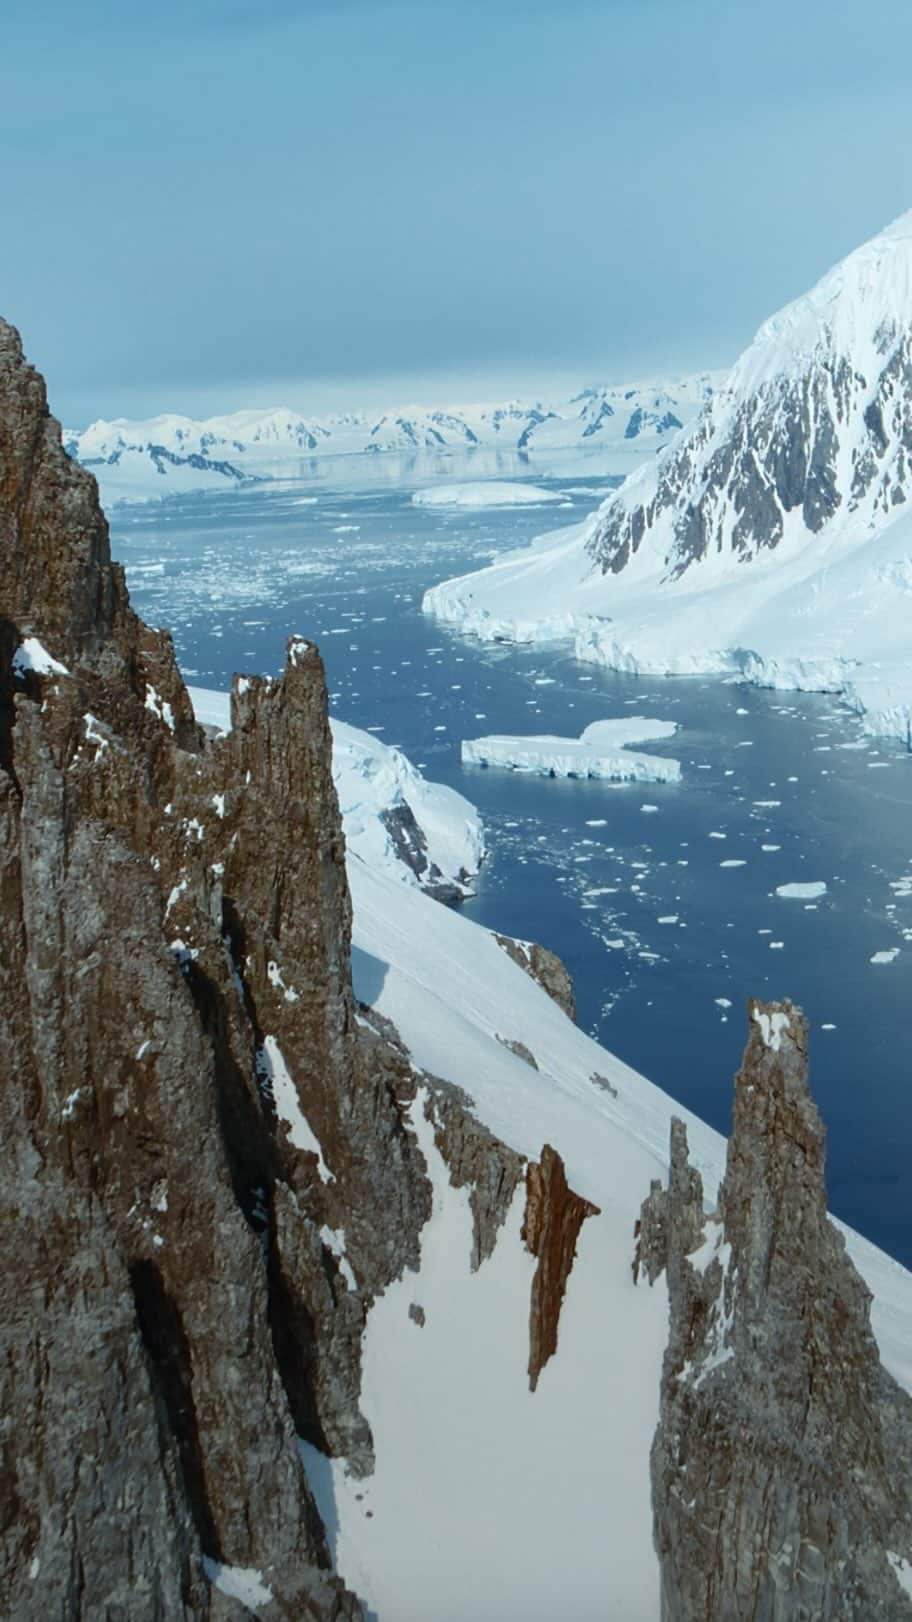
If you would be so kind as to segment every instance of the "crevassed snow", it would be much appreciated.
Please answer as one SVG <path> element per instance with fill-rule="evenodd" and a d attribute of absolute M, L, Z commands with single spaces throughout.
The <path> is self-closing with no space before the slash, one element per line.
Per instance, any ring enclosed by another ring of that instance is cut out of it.
<path fill-rule="evenodd" d="M 478 508 L 527 505 L 538 505 L 563 499 L 562 494 L 527 484 L 493 481 L 434 486 L 414 493 L 412 500 L 415 505 L 430 507 Z"/>
<path fill-rule="evenodd" d="M 525 736 L 495 735 L 461 742 L 461 757 L 464 763 L 485 766 L 496 766 L 553 777 L 583 777 L 625 781 L 679 782 L 681 773 L 679 762 L 633 750 L 626 746 L 633 742 L 670 737 L 676 732 L 676 723 L 631 716 L 595 722 L 586 727 L 579 739 L 542 735 Z"/>

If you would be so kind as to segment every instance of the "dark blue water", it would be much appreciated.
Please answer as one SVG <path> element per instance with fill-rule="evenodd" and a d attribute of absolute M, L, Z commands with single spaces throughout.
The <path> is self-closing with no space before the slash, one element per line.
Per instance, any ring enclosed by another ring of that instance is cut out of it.
<path fill-rule="evenodd" d="M 912 897 L 900 881 L 912 872 L 912 758 L 898 746 L 863 739 L 855 722 L 828 697 L 775 694 L 715 681 L 622 677 L 575 663 L 564 651 L 480 646 L 423 618 L 419 606 L 424 588 L 591 509 L 594 493 L 566 496 L 574 507 L 453 514 L 415 508 L 404 489 L 318 491 L 301 485 L 119 510 L 113 525 L 115 553 L 126 562 L 134 602 L 145 618 L 171 627 L 183 668 L 198 685 L 226 686 L 234 669 L 275 672 L 283 664 L 285 636 L 295 630 L 317 639 L 326 661 L 334 712 L 404 748 L 432 777 L 453 784 L 478 804 L 486 820 L 491 854 L 467 914 L 509 933 L 543 941 L 562 956 L 573 974 L 582 1026 L 721 1130 L 728 1129 L 732 1077 L 744 1042 L 746 996 L 790 996 L 805 1008 L 811 1023 L 812 1082 L 829 1132 L 829 1184 L 832 1209 L 903 1261 L 912 1263 L 912 1123 L 907 1062 L 912 951 Z M 681 731 L 669 744 L 648 747 L 682 760 L 681 785 L 627 785 L 549 780 L 460 766 L 459 740 L 489 732 L 577 734 L 590 721 L 625 712 L 675 720 Z M 825 881 L 828 893 L 812 906 L 774 896 L 777 884 Z M 893 962 L 875 966 L 872 955 L 899 947 Z"/>

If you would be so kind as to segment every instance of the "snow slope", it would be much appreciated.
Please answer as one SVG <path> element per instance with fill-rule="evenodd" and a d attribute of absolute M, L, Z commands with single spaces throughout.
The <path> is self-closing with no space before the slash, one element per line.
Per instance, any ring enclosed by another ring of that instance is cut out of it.
<path fill-rule="evenodd" d="M 726 673 L 764 685 L 840 692 L 873 730 L 907 737 L 912 719 L 912 656 L 907 631 L 912 575 L 912 516 L 905 511 L 912 482 L 912 213 L 849 257 L 807 295 L 770 320 L 701 413 L 659 456 L 644 462 L 586 524 L 549 536 L 477 573 L 436 587 L 425 596 L 425 610 L 478 636 L 528 641 L 572 637 L 579 658 L 641 673 Z"/>
<path fill-rule="evenodd" d="M 676 730 L 676 724 L 648 718 L 630 716 L 591 723 L 577 739 L 544 735 L 518 736 L 490 736 L 461 742 L 462 763 L 501 767 L 553 777 L 582 777 L 621 781 L 677 782 L 681 778 L 679 761 L 651 755 L 627 747 L 631 743 L 670 737 Z"/>
<path fill-rule="evenodd" d="M 367 1601 L 378 1622 L 497 1622 L 521 1616 L 528 1621 L 657 1622 L 659 1577 L 652 1547 L 647 1457 L 657 1417 L 660 1367 L 667 1334 L 666 1287 L 632 1283 L 633 1223 L 652 1177 L 665 1171 L 671 1114 L 687 1120 L 693 1157 L 711 1198 L 723 1167 L 724 1140 L 650 1083 L 597 1045 L 504 953 L 491 933 L 430 899 L 396 872 L 397 854 L 351 839 L 346 860 L 353 901 L 353 973 L 358 997 L 395 1023 L 417 1066 L 469 1091 L 480 1118 L 504 1141 L 536 1160 L 547 1141 L 562 1153 L 571 1187 L 600 1207 L 600 1215 L 584 1223 L 561 1319 L 558 1351 L 531 1394 L 526 1376 L 531 1262 L 520 1241 L 522 1192 L 518 1193 L 491 1259 L 470 1272 L 471 1224 L 466 1193 L 451 1187 L 418 1098 L 411 1112 L 434 1182 L 434 1213 L 422 1236 L 422 1267 L 391 1286 L 371 1311 L 364 1343 L 363 1407 L 374 1435 L 377 1465 L 367 1481 L 348 1475 L 345 1463 L 302 1449 L 340 1571 Z M 874 1291 L 874 1322 L 884 1360 L 899 1379 L 912 1388 L 912 1275 L 851 1233 L 848 1248 Z M 199 718 L 226 717 L 226 698 L 210 708 L 196 690 Z M 497 1038 L 524 1043 L 539 1064 L 535 1070 Z M 369 815 L 369 794 L 361 788 L 361 821 Z M 425 1312 L 423 1327 L 408 1314 L 412 1304 Z"/>
<path fill-rule="evenodd" d="M 255 478 L 293 478 L 309 474 L 326 457 L 387 453 L 506 451 L 519 455 L 547 453 L 573 447 L 588 451 L 605 448 L 610 471 L 625 472 L 644 456 L 652 455 L 682 424 L 690 421 L 719 381 L 719 374 L 707 373 L 666 383 L 646 383 L 589 389 L 568 400 L 502 403 L 442 408 L 414 406 L 376 414 L 354 412 L 322 418 L 304 417 L 285 408 L 241 412 L 200 421 L 172 413 L 144 421 L 100 420 L 81 430 L 64 430 L 67 451 L 95 472 L 105 504 L 196 490 L 231 488 Z"/>

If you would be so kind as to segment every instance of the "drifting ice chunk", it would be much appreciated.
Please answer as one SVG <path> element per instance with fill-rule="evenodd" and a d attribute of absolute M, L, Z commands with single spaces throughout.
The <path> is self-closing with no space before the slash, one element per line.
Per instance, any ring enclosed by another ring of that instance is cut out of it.
<path fill-rule="evenodd" d="M 814 900 L 826 894 L 827 888 L 826 882 L 795 883 L 784 884 L 776 888 L 776 895 L 783 899 Z"/>
<path fill-rule="evenodd" d="M 531 505 L 563 500 L 563 493 L 550 491 L 527 484 L 492 481 L 433 487 L 415 492 L 412 498 L 413 503 L 419 506 L 473 508 Z"/>
<path fill-rule="evenodd" d="M 501 767 L 553 777 L 599 778 L 620 781 L 679 782 L 681 774 L 679 762 L 632 750 L 626 746 L 630 743 L 673 736 L 676 723 L 637 717 L 625 717 L 593 723 L 576 739 L 547 735 L 520 736 L 496 735 L 461 742 L 462 763 Z"/>

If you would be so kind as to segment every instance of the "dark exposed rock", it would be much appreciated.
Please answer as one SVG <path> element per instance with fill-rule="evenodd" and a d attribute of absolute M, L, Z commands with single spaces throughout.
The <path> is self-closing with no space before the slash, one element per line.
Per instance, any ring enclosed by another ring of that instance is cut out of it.
<path fill-rule="evenodd" d="M 529 1370 L 530 1390 L 535 1391 L 542 1368 L 557 1350 L 559 1319 L 568 1281 L 576 1253 L 576 1244 L 583 1222 L 589 1217 L 599 1215 L 599 1209 L 573 1192 L 568 1186 L 563 1161 L 553 1147 L 545 1144 L 540 1163 L 529 1163 L 526 1174 L 526 1206 L 522 1237 L 528 1250 L 538 1261 L 532 1285 L 530 1316 L 530 1347 Z"/>
<path fill-rule="evenodd" d="M 677 578 L 695 563 L 725 550 L 746 561 L 780 545 L 789 513 L 800 512 L 806 531 L 817 535 L 840 509 L 850 513 L 863 506 L 875 518 L 905 500 L 912 464 L 912 335 L 894 328 L 879 335 L 880 371 L 869 380 L 856 371 L 849 356 L 839 352 L 824 322 L 816 352 L 796 358 L 795 367 L 738 394 L 719 393 L 658 464 L 650 493 L 631 505 L 623 493 L 607 503 L 589 541 L 589 551 L 603 572 L 620 573 L 660 523 L 665 548 L 662 560 L 669 579 Z"/>
<path fill-rule="evenodd" d="M 423 891 L 430 896 L 448 906 L 458 906 L 471 892 L 471 876 L 463 867 L 454 878 L 446 878 L 438 864 L 429 858 L 427 838 L 408 802 L 403 802 L 387 808 L 380 814 L 380 820 L 386 828 L 398 857 L 417 877 Z"/>
<path fill-rule="evenodd" d="M 430 1184 L 407 1119 L 416 1081 L 399 1048 L 357 1022 L 349 977 L 350 911 L 320 659 L 313 647 L 293 638 L 281 681 L 234 681 L 232 734 L 213 744 L 198 729 L 166 635 L 144 627 L 131 610 L 91 477 L 66 457 L 39 378 L 24 362 L 16 333 L 0 322 L 0 1076 L 2 1282 L 0 1286 L 0 1613 L 22 1619 L 120 1617 L 152 1622 L 238 1616 L 238 1607 L 208 1586 L 202 1559 L 258 1570 L 275 1598 L 268 1614 L 333 1621 L 362 1614 L 329 1567 L 326 1539 L 298 1457 L 297 1435 L 369 1469 L 371 1435 L 359 1409 L 361 1335 L 370 1301 L 420 1255 L 420 1231 L 430 1212 Z M 13 657 L 25 638 L 37 638 L 65 674 L 36 662 Z"/>
<path fill-rule="evenodd" d="M 688 1164 L 684 1127 L 674 1122 L 669 1191 L 654 1184 L 641 1216 L 638 1261 L 651 1280 L 667 1265 L 671 1331 L 662 1374 L 661 1416 L 652 1451 L 654 1533 L 661 1566 L 663 1622 L 751 1618 L 772 1622 L 850 1622 L 912 1618 L 912 1605 L 890 1562 L 912 1557 L 912 1402 L 881 1366 L 869 1319 L 870 1294 L 846 1253 L 844 1240 L 827 1216 L 824 1181 L 824 1131 L 807 1085 L 807 1025 L 799 1011 L 786 1003 L 750 1006 L 750 1038 L 735 1086 L 734 1121 L 718 1212 L 706 1219 L 700 1177 Z"/>
<path fill-rule="evenodd" d="M 521 1040 L 508 1038 L 496 1032 L 496 1039 L 500 1044 L 521 1059 L 533 1069 L 538 1070 L 538 1063 L 533 1053 Z"/>
<path fill-rule="evenodd" d="M 553 952 L 537 943 L 521 941 L 505 935 L 496 934 L 495 939 L 512 960 L 534 979 L 562 1009 L 572 1021 L 576 1022 L 576 1007 L 572 979 L 561 959 Z"/>
<path fill-rule="evenodd" d="M 419 1327 L 424 1327 L 426 1322 L 426 1316 L 424 1308 L 418 1303 L 412 1302 L 409 1307 L 408 1318 Z"/>
<path fill-rule="evenodd" d="M 435 1129 L 435 1144 L 447 1165 L 452 1186 L 469 1188 L 474 1231 L 471 1265 L 473 1272 L 491 1255 L 523 1172 L 524 1158 L 502 1143 L 474 1115 L 471 1100 L 456 1087 L 433 1078 L 424 1077 L 431 1091 L 425 1112 Z"/>
<path fill-rule="evenodd" d="M 595 1086 L 601 1090 L 616 1098 L 618 1095 L 618 1089 L 609 1079 L 597 1072 L 593 1072 L 590 1076 L 590 1082 Z"/>

